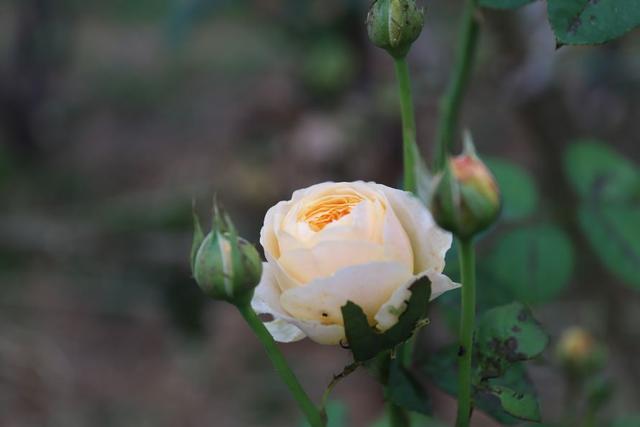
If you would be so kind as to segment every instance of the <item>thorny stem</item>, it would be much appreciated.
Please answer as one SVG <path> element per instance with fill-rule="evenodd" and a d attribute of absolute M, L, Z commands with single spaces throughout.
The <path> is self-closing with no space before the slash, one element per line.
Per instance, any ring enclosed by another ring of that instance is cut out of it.
<path fill-rule="evenodd" d="M 474 244 L 471 239 L 460 239 L 459 244 L 460 264 L 462 275 L 462 300 L 460 330 L 460 344 L 458 356 L 459 369 L 458 376 L 458 407 L 456 423 L 456 427 L 468 427 L 472 410 L 471 395 L 472 390 L 471 383 L 471 376 L 473 345 L 473 337 L 475 314 L 475 301 L 476 297 L 475 284 L 475 263 Z"/>
<path fill-rule="evenodd" d="M 324 427 L 325 423 L 318 409 L 305 392 L 295 375 L 289 367 L 286 360 L 262 322 L 250 306 L 247 304 L 237 307 L 244 318 L 264 347 L 275 369 L 289 389 L 305 416 L 311 427 Z"/>
<path fill-rule="evenodd" d="M 457 125 L 460 108 L 468 82 L 475 55 L 479 30 L 479 24 L 477 18 L 477 0 L 466 0 L 459 30 L 459 37 L 453 74 L 448 86 L 440 101 L 440 112 L 436 140 L 436 155 L 434 167 L 434 173 L 441 171 L 445 164 L 448 153 L 451 147 Z"/>

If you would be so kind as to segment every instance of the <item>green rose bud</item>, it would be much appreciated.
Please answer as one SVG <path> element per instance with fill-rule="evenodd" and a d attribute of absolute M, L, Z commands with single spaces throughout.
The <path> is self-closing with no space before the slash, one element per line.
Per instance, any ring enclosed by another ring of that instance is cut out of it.
<path fill-rule="evenodd" d="M 372 4 L 367 17 L 367 27 L 370 40 L 377 46 L 388 51 L 394 58 L 402 58 L 406 56 L 412 44 L 418 37 L 422 30 L 424 22 L 424 13 L 423 9 L 416 6 L 415 0 L 375 0 Z"/>
<path fill-rule="evenodd" d="M 499 190 L 494 177 L 484 163 L 477 156 L 471 140 L 467 135 L 465 142 L 465 149 L 462 154 L 451 159 L 445 167 L 444 171 L 435 181 L 431 204 L 431 210 L 435 220 L 440 227 L 453 233 L 463 239 L 470 238 L 489 227 L 497 218 L 501 205 Z"/>
<path fill-rule="evenodd" d="M 262 270 L 262 261 L 255 247 L 244 239 L 238 236 L 235 227 L 228 216 L 220 214 L 219 209 L 215 206 L 214 211 L 213 226 L 211 232 L 204 236 L 198 218 L 194 215 L 194 240 L 192 248 L 191 260 L 192 274 L 198 284 L 205 294 L 215 299 L 227 301 L 237 305 L 244 305 L 249 303 L 252 297 L 254 289 L 260 281 Z"/>

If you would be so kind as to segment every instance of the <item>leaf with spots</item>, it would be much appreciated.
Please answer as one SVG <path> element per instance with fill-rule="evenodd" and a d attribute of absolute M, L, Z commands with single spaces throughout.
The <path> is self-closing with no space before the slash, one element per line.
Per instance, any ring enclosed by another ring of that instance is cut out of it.
<path fill-rule="evenodd" d="M 431 281 L 426 277 L 422 277 L 414 282 L 409 289 L 411 293 L 407 306 L 395 325 L 388 330 L 382 333 L 369 325 L 365 314 L 359 306 L 350 301 L 341 308 L 344 321 L 346 337 L 350 348 L 356 361 L 365 361 L 371 359 L 383 351 L 390 350 L 411 337 L 421 321 L 426 318 L 428 302 L 431 294 Z"/>
<path fill-rule="evenodd" d="M 528 308 L 521 303 L 515 302 L 510 304 L 489 310 L 480 318 L 476 334 L 476 351 L 478 355 L 478 362 L 481 378 L 489 378 L 502 376 L 510 364 L 535 358 L 543 352 L 548 343 L 548 337 Z"/>
<path fill-rule="evenodd" d="M 615 39 L 640 26 L 640 2 L 636 0 L 547 0 L 547 9 L 550 22 L 558 42 L 562 44 L 582 45 L 587 44 L 599 44 Z"/>
<path fill-rule="evenodd" d="M 507 413 L 517 418 L 530 421 L 540 421 L 540 411 L 538 402 L 536 396 L 534 395 L 522 393 L 503 386 L 495 386 L 491 388 L 491 393 L 498 397 L 502 407 Z"/>

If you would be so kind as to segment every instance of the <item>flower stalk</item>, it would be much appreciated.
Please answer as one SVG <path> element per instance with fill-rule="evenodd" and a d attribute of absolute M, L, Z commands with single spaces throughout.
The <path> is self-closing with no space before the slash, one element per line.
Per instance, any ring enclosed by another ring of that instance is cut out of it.
<path fill-rule="evenodd" d="M 398 82 L 398 87 L 401 111 L 402 125 L 403 151 L 403 186 L 404 190 L 415 194 L 417 190 L 416 166 L 418 150 L 416 144 L 416 130 L 415 117 L 408 66 L 406 57 L 394 58 L 396 74 Z"/>
<path fill-rule="evenodd" d="M 434 173 L 440 172 L 444 168 L 452 143 L 457 126 L 459 113 L 463 98 L 468 82 L 475 55 L 479 30 L 479 23 L 477 17 L 477 0 L 466 0 L 459 30 L 459 39 L 453 74 L 448 86 L 440 101 L 440 113 L 436 138 L 436 154 L 434 168 Z"/>
<path fill-rule="evenodd" d="M 475 283 L 475 261 L 474 244 L 471 238 L 459 239 L 460 264 L 462 275 L 462 301 L 460 327 L 458 361 L 459 366 L 458 377 L 458 405 L 456 427 L 468 427 L 472 410 L 471 396 L 472 392 L 471 377 L 472 370 L 473 336 L 475 317 L 476 296 Z"/>
<path fill-rule="evenodd" d="M 325 427 L 325 422 L 319 410 L 311 400 L 300 384 L 297 378 L 288 365 L 283 355 L 277 346 L 271 335 L 250 305 L 246 304 L 236 306 L 247 323 L 263 345 L 275 369 L 289 389 L 300 409 L 304 414 L 308 422 L 311 427 Z"/>

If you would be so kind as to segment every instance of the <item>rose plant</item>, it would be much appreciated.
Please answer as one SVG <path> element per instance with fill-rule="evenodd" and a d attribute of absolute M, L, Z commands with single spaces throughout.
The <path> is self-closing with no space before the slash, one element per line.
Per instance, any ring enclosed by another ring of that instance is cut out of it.
<path fill-rule="evenodd" d="M 460 327 L 457 342 L 439 351 L 421 367 L 438 387 L 458 397 L 456 427 L 468 427 L 475 407 L 482 409 L 501 422 L 540 421 L 540 410 L 534 390 L 522 362 L 540 357 L 549 340 L 527 306 L 518 302 L 492 308 L 476 318 L 476 287 L 475 240 L 496 221 L 501 209 L 500 191 L 494 177 L 476 153 L 469 134 L 463 155 L 450 157 L 461 105 L 471 71 L 480 30 L 479 7 L 518 7 L 529 0 L 466 0 L 460 27 L 460 43 L 449 85 L 441 101 L 433 173 L 429 172 L 418 150 L 407 54 L 423 28 L 424 14 L 414 0 L 374 0 L 366 21 L 371 42 L 387 51 L 395 62 L 402 122 L 403 181 L 404 191 L 371 182 L 325 182 L 295 191 L 289 200 L 279 202 L 267 211 L 259 237 L 267 261 L 261 264 L 255 249 L 238 236 L 230 220 L 215 210 L 213 231 L 205 237 L 197 221 L 191 264 L 197 282 L 209 296 L 234 304 L 262 343 L 270 359 L 312 427 L 326 426 L 325 401 L 335 382 L 364 364 L 383 385 L 389 408 L 389 426 L 398 427 L 411 425 L 410 412 L 427 412 L 419 382 L 411 375 L 414 339 L 427 314 L 426 302 L 461 286 Z M 340 345 L 352 351 L 355 361 L 334 377 L 324 393 L 322 408 L 315 405 L 301 386 L 275 342 L 294 342 L 307 337 L 319 344 Z M 592 361 L 600 359 L 573 337 L 559 352 L 565 366 L 581 382 L 601 367 Z M 456 283 L 444 274 L 445 256 L 456 237 L 462 285 Z M 620 32 L 604 27 L 603 34 L 581 34 L 581 28 L 573 29 L 569 42 L 610 39 Z M 561 35 L 570 8 L 557 8 L 549 3 L 550 18 L 557 35 Z M 600 383 L 590 391 L 589 398 L 598 409 L 607 398 L 608 384 Z M 576 11 L 591 7 L 593 13 L 601 13 L 592 5 L 576 7 Z M 581 350 L 579 358 L 589 362 L 576 362 L 576 349 Z"/>

